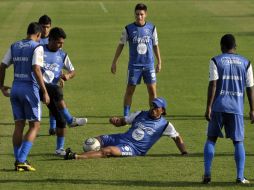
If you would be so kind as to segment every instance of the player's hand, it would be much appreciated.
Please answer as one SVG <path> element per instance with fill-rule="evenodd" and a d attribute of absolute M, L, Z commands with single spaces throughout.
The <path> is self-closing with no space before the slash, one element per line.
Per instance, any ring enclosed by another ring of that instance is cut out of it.
<path fill-rule="evenodd" d="M 211 119 L 211 108 L 207 108 L 205 113 L 205 117 L 207 121 L 210 121 Z"/>
<path fill-rule="evenodd" d="M 65 81 L 69 80 L 70 79 L 70 75 L 67 73 L 62 73 L 61 78 L 62 79 Z"/>
<path fill-rule="evenodd" d="M 11 87 L 5 86 L 4 85 L 1 89 L 2 92 L 4 96 L 9 97 L 10 97 L 10 91 Z"/>
<path fill-rule="evenodd" d="M 250 111 L 249 114 L 252 125 L 254 122 L 254 111 Z"/>
<path fill-rule="evenodd" d="M 159 73 L 161 70 L 161 64 L 162 63 L 156 65 L 156 73 Z"/>
<path fill-rule="evenodd" d="M 111 73 L 115 74 L 116 72 L 116 63 L 112 63 L 111 69 Z"/>
<path fill-rule="evenodd" d="M 122 122 L 121 118 L 117 117 L 111 117 L 109 120 L 110 123 L 117 127 L 122 126 Z"/>
<path fill-rule="evenodd" d="M 50 98 L 47 92 L 46 92 L 44 93 L 43 94 L 43 103 L 47 105 L 50 103 Z"/>

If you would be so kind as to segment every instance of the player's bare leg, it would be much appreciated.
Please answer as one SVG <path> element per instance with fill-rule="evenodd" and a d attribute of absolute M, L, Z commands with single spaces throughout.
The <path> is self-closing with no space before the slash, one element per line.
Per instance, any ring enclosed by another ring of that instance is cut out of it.
<path fill-rule="evenodd" d="M 174 138 L 172 138 L 174 141 L 177 147 L 180 151 L 182 155 L 186 155 L 187 153 L 187 151 L 183 140 L 181 136 L 180 135 Z"/>
<path fill-rule="evenodd" d="M 149 96 L 149 105 L 152 106 L 152 103 L 153 99 L 157 97 L 156 87 L 156 83 L 152 83 L 154 84 L 147 84 L 147 89 Z"/>
<path fill-rule="evenodd" d="M 71 152 L 71 150 L 66 149 L 66 154 L 65 158 L 66 160 L 71 159 L 83 159 L 100 158 L 104 158 L 112 156 L 119 157 L 117 156 L 121 156 L 121 152 L 118 147 L 113 146 L 109 146 L 102 149 L 98 151 L 92 151 L 86 152 L 79 154 L 78 154 Z"/>

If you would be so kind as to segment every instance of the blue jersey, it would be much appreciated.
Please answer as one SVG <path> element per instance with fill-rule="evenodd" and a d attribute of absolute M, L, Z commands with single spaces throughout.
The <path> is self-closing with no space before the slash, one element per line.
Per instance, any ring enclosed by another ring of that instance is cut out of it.
<path fill-rule="evenodd" d="M 11 60 L 14 66 L 14 79 L 13 84 L 17 83 L 18 82 L 22 82 L 28 84 L 32 84 L 37 87 L 39 87 L 33 72 L 32 69 L 33 54 L 35 49 L 40 45 L 39 43 L 32 40 L 31 40 L 23 39 L 25 40 L 18 41 L 11 45 Z"/>
<path fill-rule="evenodd" d="M 149 111 L 142 111 L 139 115 L 138 114 L 134 120 L 133 120 L 131 128 L 125 133 L 124 134 L 120 134 L 122 140 L 127 142 L 133 145 L 132 147 L 143 155 L 145 155 L 148 150 L 153 146 L 162 135 L 168 124 L 167 120 L 165 118 L 161 117 L 158 119 L 152 119 L 149 115 Z"/>
<path fill-rule="evenodd" d="M 43 45 L 44 51 L 44 63 L 42 68 L 43 78 L 46 83 L 55 84 L 57 84 L 61 76 L 63 67 L 64 67 L 64 63 L 67 56 L 67 54 L 61 49 L 55 52 L 51 51 L 47 48 L 47 45 Z"/>
<path fill-rule="evenodd" d="M 46 38 L 40 38 L 39 44 L 40 43 L 42 45 L 48 44 L 48 37 Z"/>
<path fill-rule="evenodd" d="M 143 26 L 139 26 L 134 23 L 130 24 L 125 27 L 126 30 L 128 35 L 129 49 L 129 68 L 131 68 L 137 66 L 145 67 L 149 68 L 153 68 L 154 66 L 153 45 L 153 34 L 155 27 L 152 23 L 147 23 Z"/>
<path fill-rule="evenodd" d="M 240 55 L 224 53 L 213 58 L 212 59 L 216 65 L 219 77 L 217 81 L 216 93 L 212 108 L 212 111 L 230 113 L 243 115 L 244 107 L 244 93 L 246 85 L 246 79 L 247 71 L 250 65 L 250 61 Z"/>

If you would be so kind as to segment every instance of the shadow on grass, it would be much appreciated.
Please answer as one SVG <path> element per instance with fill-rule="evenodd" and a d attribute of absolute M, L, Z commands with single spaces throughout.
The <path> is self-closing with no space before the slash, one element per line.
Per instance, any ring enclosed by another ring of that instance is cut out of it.
<path fill-rule="evenodd" d="M 184 158 L 193 157 L 203 157 L 203 152 L 198 152 L 200 153 L 189 153 L 188 155 L 174 154 L 149 154 L 144 157 L 180 157 Z M 234 153 L 232 152 L 228 153 L 230 152 L 222 152 L 220 153 L 215 153 L 215 157 L 221 157 L 234 156 Z M 254 156 L 254 153 L 246 153 L 246 156 Z"/>
<path fill-rule="evenodd" d="M 85 179 L 63 179 L 47 178 L 49 179 L 28 180 L 12 180 L 14 179 L 6 180 L 0 180 L 0 183 L 38 183 L 65 184 L 80 184 L 80 185 L 84 184 L 95 185 L 126 186 L 134 186 L 141 187 L 139 186 L 146 187 L 221 187 L 236 186 L 236 182 L 212 182 L 211 184 L 207 185 L 201 184 L 200 182 L 180 181 L 156 181 L 136 180 L 105 180 Z M 250 187 L 254 186 L 254 184 L 250 184 L 245 187 Z"/>

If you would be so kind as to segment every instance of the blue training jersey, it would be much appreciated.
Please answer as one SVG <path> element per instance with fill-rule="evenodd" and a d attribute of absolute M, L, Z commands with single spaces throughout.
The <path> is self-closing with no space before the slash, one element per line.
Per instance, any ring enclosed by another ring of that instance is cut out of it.
<path fill-rule="evenodd" d="M 48 44 L 48 39 L 50 38 L 46 37 L 48 38 L 40 38 L 39 44 L 40 43 L 42 45 Z"/>
<path fill-rule="evenodd" d="M 32 40 L 24 39 L 25 40 L 18 41 L 11 45 L 11 54 L 12 62 L 14 66 L 14 79 L 13 84 L 14 84 L 18 82 L 22 82 L 28 84 L 32 84 L 37 87 L 39 87 L 36 79 L 33 72 L 32 68 L 33 54 L 35 49 L 40 45 L 39 43 Z"/>
<path fill-rule="evenodd" d="M 246 79 L 247 71 L 250 65 L 250 61 L 242 56 L 237 54 L 232 54 L 224 53 L 217 56 L 212 59 L 216 65 L 219 77 L 217 81 L 216 93 L 212 108 L 213 111 L 217 112 L 221 112 L 237 114 L 243 115 L 244 109 L 244 93 L 246 85 Z"/>
<path fill-rule="evenodd" d="M 55 84 L 57 84 L 61 76 L 63 67 L 64 67 L 64 63 L 67 56 L 67 54 L 61 49 L 55 52 L 51 51 L 47 48 L 47 45 L 43 45 L 44 51 L 44 63 L 42 68 L 43 78 L 46 83 Z"/>
<path fill-rule="evenodd" d="M 160 119 L 152 119 L 149 115 L 149 111 L 143 111 L 138 115 L 136 116 L 132 123 L 132 125 L 126 133 L 122 134 L 121 135 L 121 139 L 131 144 L 134 149 L 141 153 L 141 155 L 145 155 L 149 149 L 153 146 L 162 135 L 168 124 L 167 120 L 163 117 L 158 118 Z"/>
<path fill-rule="evenodd" d="M 130 24 L 125 27 L 126 30 L 128 35 L 129 49 L 129 68 L 135 67 L 136 66 L 140 66 L 149 68 L 153 68 L 154 66 L 153 45 L 153 34 L 155 27 L 152 23 L 147 22 L 142 26 L 138 26 L 138 25 L 134 23 Z"/>

